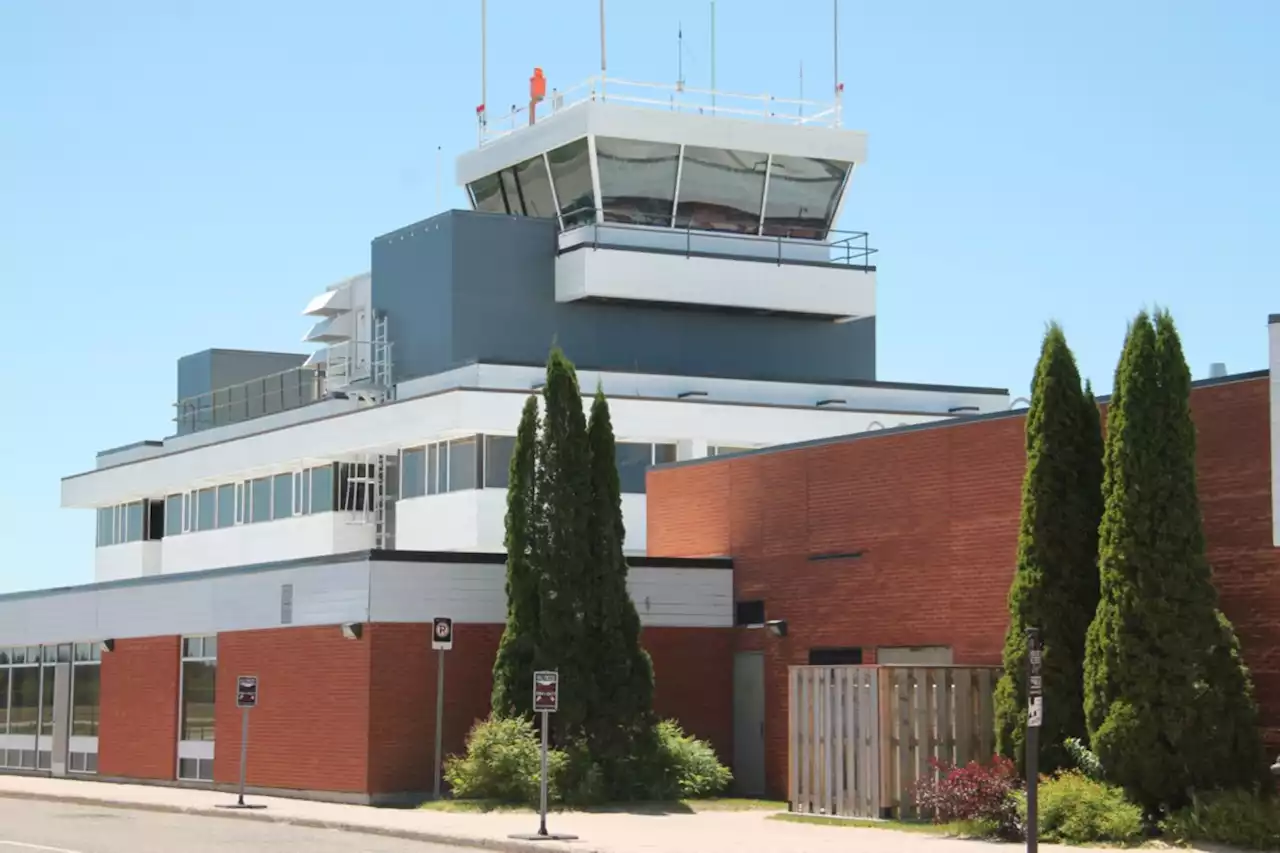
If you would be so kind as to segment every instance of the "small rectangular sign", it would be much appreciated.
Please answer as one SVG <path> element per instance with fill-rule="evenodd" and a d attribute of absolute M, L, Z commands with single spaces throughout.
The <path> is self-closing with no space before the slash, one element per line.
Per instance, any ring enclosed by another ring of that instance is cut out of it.
<path fill-rule="evenodd" d="M 556 712 L 558 708 L 558 672 L 552 671 L 539 671 L 534 673 L 533 710 L 537 712 Z"/>
<path fill-rule="evenodd" d="M 237 708 L 255 708 L 258 702 L 258 676 L 238 676 L 237 681 Z"/>
<path fill-rule="evenodd" d="M 1043 682 L 1042 676 L 1038 675 L 1031 675 L 1029 678 L 1029 686 L 1028 684 L 1029 695 L 1034 696 L 1042 695 L 1043 689 L 1042 680 Z"/>
<path fill-rule="evenodd" d="M 1030 700 L 1027 724 L 1029 728 L 1038 728 L 1042 726 L 1043 718 L 1043 700 L 1041 696 L 1033 696 Z"/>
<path fill-rule="evenodd" d="M 446 650 L 451 650 L 453 645 L 453 632 L 452 619 L 447 617 L 435 617 L 433 622 L 432 649 L 437 651 Z"/>

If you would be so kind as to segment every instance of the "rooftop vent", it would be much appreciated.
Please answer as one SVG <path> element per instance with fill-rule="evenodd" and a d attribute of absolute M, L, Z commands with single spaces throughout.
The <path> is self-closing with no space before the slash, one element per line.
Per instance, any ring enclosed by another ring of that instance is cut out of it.
<path fill-rule="evenodd" d="M 1227 368 L 1225 363 L 1219 362 L 1210 363 L 1209 370 L 1209 379 L 1216 379 L 1227 376 Z"/>

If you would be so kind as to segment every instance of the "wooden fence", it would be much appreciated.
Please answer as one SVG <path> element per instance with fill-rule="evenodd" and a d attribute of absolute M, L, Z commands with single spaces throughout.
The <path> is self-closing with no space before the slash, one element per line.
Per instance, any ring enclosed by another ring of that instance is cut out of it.
<path fill-rule="evenodd" d="M 866 666 L 792 666 L 789 678 L 789 799 L 794 812 L 839 816 L 876 818 L 890 816 L 909 818 L 917 816 L 910 794 L 914 782 L 933 773 L 931 759 L 957 764 L 990 759 L 994 749 L 993 694 L 1000 669 L 992 667 Z"/>

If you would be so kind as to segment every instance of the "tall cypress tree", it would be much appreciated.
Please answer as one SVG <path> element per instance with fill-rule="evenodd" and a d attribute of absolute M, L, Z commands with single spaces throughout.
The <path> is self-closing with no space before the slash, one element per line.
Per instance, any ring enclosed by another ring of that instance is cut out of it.
<path fill-rule="evenodd" d="M 1060 326 L 1051 323 L 1045 335 L 1035 375 L 1026 423 L 1027 468 L 1024 477 L 1017 565 L 1009 596 L 1010 622 L 1004 649 L 1004 672 L 997 686 L 995 705 L 998 750 L 1024 766 L 1027 694 L 1026 627 L 1039 627 L 1043 644 L 1044 719 L 1042 729 L 1042 768 L 1052 771 L 1070 762 L 1064 746 L 1065 739 L 1086 735 L 1082 707 L 1082 683 L 1085 636 L 1098 602 L 1097 542 L 1101 487 L 1101 437 L 1096 402 L 1082 391 L 1078 369 Z"/>
<path fill-rule="evenodd" d="M 539 568 L 536 562 L 536 539 L 539 533 L 541 512 L 536 497 L 536 461 L 539 419 L 537 398 L 531 395 L 525 403 L 509 468 L 505 540 L 507 559 L 506 593 L 507 597 L 507 620 L 494 665 L 493 678 L 492 709 L 497 716 L 531 716 L 532 675 L 538 664 L 539 613 L 540 609 Z"/>
<path fill-rule="evenodd" d="M 1187 592 L 1183 600 L 1188 613 L 1182 624 L 1195 633 L 1201 658 L 1195 683 L 1197 719 L 1190 728 L 1200 741 L 1196 750 L 1183 752 L 1191 765 L 1191 783 L 1198 789 L 1245 787 L 1265 781 L 1268 775 L 1260 734 L 1250 675 L 1241 658 L 1238 641 L 1231 623 L 1218 608 L 1218 600 L 1206 554 L 1195 462 L 1196 433 L 1190 410 L 1191 379 L 1176 326 L 1168 311 L 1160 311 L 1155 318 L 1155 341 L 1161 390 L 1164 449 L 1168 491 L 1163 497 L 1165 529 L 1161 537 L 1166 565 L 1183 576 Z"/>
<path fill-rule="evenodd" d="M 1233 634 L 1218 612 L 1205 550 L 1196 486 L 1195 431 L 1189 408 L 1190 379 L 1171 318 L 1162 313 L 1155 322 L 1143 311 L 1130 326 L 1109 407 L 1104 459 L 1104 514 L 1100 530 L 1100 603 L 1088 634 L 1085 673 L 1085 710 L 1093 747 L 1108 774 L 1151 814 L 1186 804 L 1192 791 L 1231 786 L 1257 776 L 1264 763 L 1257 745 L 1257 732 L 1248 733 L 1252 702 Z M 1227 765 L 1243 761 L 1244 770 Z"/>
<path fill-rule="evenodd" d="M 590 550 L 591 583 L 587 586 L 590 640 L 589 645 L 593 658 L 598 704 L 592 710 L 589 729 L 593 755 L 605 760 L 625 756 L 637 750 L 636 736 L 650 729 L 654 683 L 651 659 L 641 644 L 641 620 L 626 585 L 628 569 L 623 550 L 625 529 L 622 517 L 620 484 L 616 460 L 616 446 L 607 399 L 598 388 L 592 405 L 588 427 L 588 441 L 590 448 L 591 510 L 587 539 Z"/>
<path fill-rule="evenodd" d="M 557 743 L 564 743 L 581 732 L 595 703 L 595 669 L 587 637 L 584 593 L 591 582 L 588 537 L 591 510 L 590 453 L 587 442 L 585 413 L 574 367 L 558 347 L 553 347 L 548 359 L 544 399 L 543 429 L 538 444 L 536 491 L 542 514 L 534 551 L 539 574 L 541 664 L 559 671 L 561 684 L 559 708 L 552 720 Z"/>

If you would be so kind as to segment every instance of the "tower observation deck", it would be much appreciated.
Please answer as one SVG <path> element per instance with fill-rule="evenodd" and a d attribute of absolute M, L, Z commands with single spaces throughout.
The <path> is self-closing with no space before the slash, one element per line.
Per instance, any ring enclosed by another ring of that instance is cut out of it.
<path fill-rule="evenodd" d="M 840 105 L 730 94 L 596 77 L 570 89 L 541 97 L 538 71 L 530 103 L 491 121 L 483 108 L 478 111 L 478 146 L 457 159 L 456 176 L 478 212 L 556 219 L 559 224 L 556 301 L 631 302 L 801 316 L 840 322 L 875 316 L 875 268 L 866 232 L 839 232 L 835 227 L 857 165 L 866 161 L 866 134 L 840 128 Z"/>

